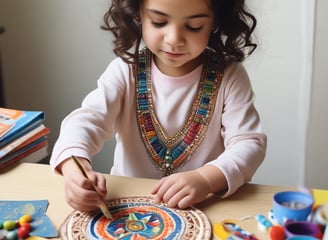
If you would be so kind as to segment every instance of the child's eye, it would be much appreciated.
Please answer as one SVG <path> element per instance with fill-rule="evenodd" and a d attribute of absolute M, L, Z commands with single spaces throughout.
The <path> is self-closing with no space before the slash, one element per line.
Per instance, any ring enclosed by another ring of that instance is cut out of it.
<path fill-rule="evenodd" d="M 197 27 L 189 26 L 191 25 L 186 25 L 186 27 L 189 31 L 196 32 L 200 31 L 202 28 L 202 26 Z"/>
<path fill-rule="evenodd" d="M 156 27 L 158 28 L 162 27 L 166 25 L 166 22 L 158 22 L 152 21 L 151 24 Z"/>

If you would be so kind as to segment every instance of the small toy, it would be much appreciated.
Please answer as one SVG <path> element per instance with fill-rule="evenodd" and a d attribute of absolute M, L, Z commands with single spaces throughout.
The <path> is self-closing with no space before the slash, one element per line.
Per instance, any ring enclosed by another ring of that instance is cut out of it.
<path fill-rule="evenodd" d="M 267 231 L 269 228 L 273 226 L 271 222 L 263 215 L 261 214 L 257 214 L 255 217 L 256 221 L 257 219 L 258 224 L 258 228 L 263 231 Z"/>

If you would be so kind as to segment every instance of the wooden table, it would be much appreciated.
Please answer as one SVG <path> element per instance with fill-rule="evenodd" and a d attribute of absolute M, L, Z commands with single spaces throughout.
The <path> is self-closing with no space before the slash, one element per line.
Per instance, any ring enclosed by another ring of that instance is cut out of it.
<path fill-rule="evenodd" d="M 21 163 L 5 171 L 0 173 L 0 181 L 1 185 L 0 200 L 34 200 L 47 199 L 49 203 L 47 214 L 58 230 L 63 220 L 74 210 L 65 202 L 64 191 L 64 182 L 61 176 L 52 172 L 49 165 L 26 163 Z M 254 216 L 260 213 L 266 216 L 272 205 L 272 199 L 275 192 L 290 190 L 292 188 L 252 184 L 246 184 L 238 190 L 235 194 L 228 198 L 222 199 L 216 196 L 211 196 L 203 202 L 194 206 L 205 212 L 212 224 L 218 222 L 228 219 L 241 219 L 247 216 Z M 119 177 L 106 174 L 109 192 L 108 193 L 108 198 L 117 198 L 125 196 L 141 196 L 150 195 L 150 192 L 157 180 L 137 178 Z M 262 232 L 258 229 L 256 220 L 253 218 L 238 222 L 238 225 L 255 234 L 260 239 L 269 239 L 267 232 Z"/>

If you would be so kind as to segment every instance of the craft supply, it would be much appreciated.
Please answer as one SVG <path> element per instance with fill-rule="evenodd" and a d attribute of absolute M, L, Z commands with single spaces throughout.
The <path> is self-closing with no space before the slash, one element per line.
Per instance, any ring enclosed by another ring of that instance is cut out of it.
<path fill-rule="evenodd" d="M 267 231 L 271 226 L 272 228 L 272 224 L 264 215 L 260 214 L 257 214 L 255 217 L 256 221 L 257 219 L 258 224 L 258 228 L 263 231 Z"/>
<path fill-rule="evenodd" d="M 223 222 L 219 223 L 215 223 L 213 226 L 213 233 L 216 238 L 220 240 L 223 239 L 231 239 L 231 240 L 235 239 L 256 240 L 258 239 L 251 233 L 252 232 L 247 231 L 241 227 L 233 220 L 224 220 Z"/>
<path fill-rule="evenodd" d="M 223 223 L 214 223 L 213 228 L 213 233 L 217 240 L 218 239 L 228 239 L 230 235 L 230 231 L 228 231 L 225 227 Z"/>
<path fill-rule="evenodd" d="M 314 201 L 314 205 L 315 207 L 320 205 L 324 205 L 324 204 L 328 203 L 328 190 L 320 189 L 314 189 L 312 190 Z"/>
<path fill-rule="evenodd" d="M 321 239 L 322 235 L 321 231 L 318 226 L 319 225 L 306 221 L 287 221 L 285 224 L 285 229 L 286 235 L 288 238 L 298 236 L 309 236 Z"/>
<path fill-rule="evenodd" d="M 152 196 L 131 196 L 115 199 L 107 200 L 107 205 L 111 208 L 114 219 L 112 222 L 97 211 L 87 212 L 82 213 L 78 211 L 73 211 L 66 219 L 60 228 L 60 239 L 65 240 L 88 239 L 88 240 L 107 239 L 126 239 L 124 240 L 141 239 L 153 240 L 157 239 L 176 240 L 180 239 L 197 240 L 210 240 L 212 236 L 211 231 L 211 225 L 207 217 L 203 212 L 196 208 L 192 207 L 185 209 L 169 208 L 164 204 L 157 204 Z"/>
<path fill-rule="evenodd" d="M 285 192 L 279 192 L 274 195 L 273 200 L 273 213 L 274 217 L 278 223 L 278 224 L 283 225 L 288 220 L 302 221 L 306 221 L 308 217 L 311 213 L 313 204 L 313 197 L 309 194 L 303 192 L 293 191 L 287 191 Z"/>
<path fill-rule="evenodd" d="M 109 219 L 113 219 L 113 218 L 106 204 L 102 201 L 98 206 L 101 210 L 104 215 Z M 75 156 L 72 155 L 71 157 L 78 167 L 84 176 L 85 177 L 88 179 L 89 179 L 83 167 L 80 163 Z M 94 185 L 94 189 L 96 190 L 96 188 Z"/>
<path fill-rule="evenodd" d="M 287 238 L 287 240 L 317 240 L 319 239 L 314 237 L 308 236 L 295 236 L 293 237 Z"/>
<path fill-rule="evenodd" d="M 323 205 L 319 205 L 315 210 L 313 216 L 313 222 L 314 222 L 322 226 L 322 227 L 326 227 L 326 226 L 328 222 L 328 203 L 327 203 Z"/>

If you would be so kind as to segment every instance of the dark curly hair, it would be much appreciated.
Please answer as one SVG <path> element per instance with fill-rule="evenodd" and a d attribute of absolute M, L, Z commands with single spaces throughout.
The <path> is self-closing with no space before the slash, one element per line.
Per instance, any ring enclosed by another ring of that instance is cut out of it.
<path fill-rule="evenodd" d="M 253 42 L 251 38 L 257 23 L 256 18 L 246 9 L 245 0 L 210 0 L 215 14 L 217 29 L 211 35 L 207 46 L 215 51 L 226 66 L 233 62 L 241 62 L 256 49 L 257 44 Z M 141 26 L 139 22 L 139 9 L 141 0 L 112 0 L 112 4 L 104 16 L 104 24 L 100 27 L 104 30 L 110 31 L 114 36 L 114 53 L 128 63 L 137 63 L 139 47 L 142 40 L 142 33 Z"/>

